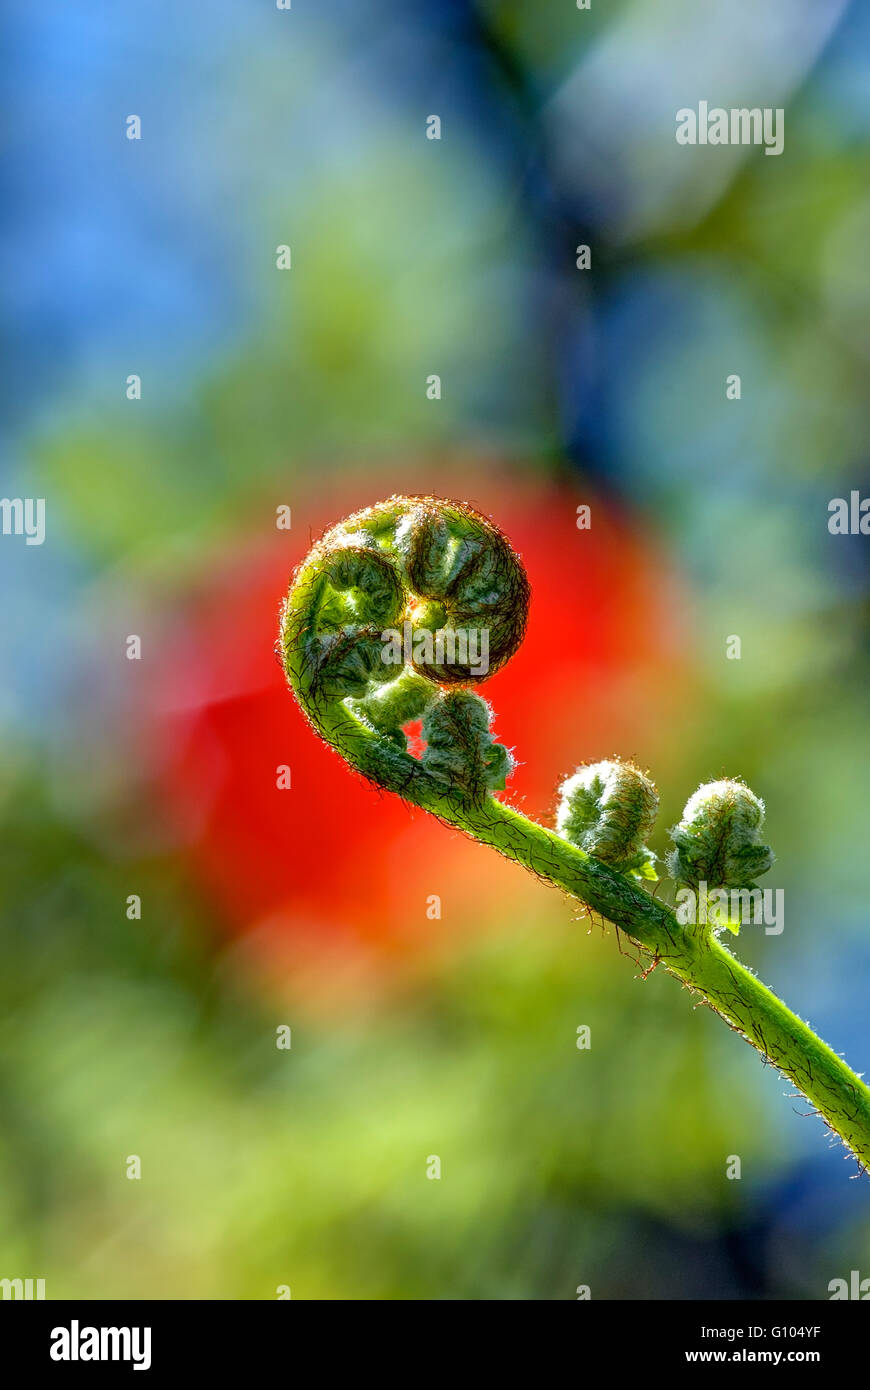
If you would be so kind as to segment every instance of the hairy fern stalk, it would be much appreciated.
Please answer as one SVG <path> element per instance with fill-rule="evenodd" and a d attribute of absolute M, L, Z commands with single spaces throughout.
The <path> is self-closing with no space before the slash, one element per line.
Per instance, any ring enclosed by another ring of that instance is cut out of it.
<path fill-rule="evenodd" d="M 531 820 L 496 798 L 514 767 L 510 751 L 494 739 L 490 706 L 470 688 L 502 667 L 523 641 L 531 591 L 522 564 L 502 531 L 466 504 L 427 496 L 396 496 L 347 518 L 326 532 L 295 572 L 281 615 L 280 652 L 291 688 L 315 731 L 365 777 L 481 841 L 578 900 L 615 926 L 705 1002 L 794 1083 L 865 1168 L 870 1164 L 870 1091 L 856 1074 L 719 940 L 722 925 L 736 933 L 740 920 L 687 920 L 648 893 L 644 882 L 656 880 L 655 857 L 645 845 L 659 805 L 656 789 L 645 773 L 628 762 L 612 761 L 580 768 L 563 786 L 554 830 Z M 750 890 L 774 858 L 761 838 L 764 805 L 742 782 L 724 780 L 699 788 L 687 805 L 666 864 L 671 875 L 684 890 Z M 420 758 L 409 754 L 404 727 L 420 719 L 425 749 Z"/>

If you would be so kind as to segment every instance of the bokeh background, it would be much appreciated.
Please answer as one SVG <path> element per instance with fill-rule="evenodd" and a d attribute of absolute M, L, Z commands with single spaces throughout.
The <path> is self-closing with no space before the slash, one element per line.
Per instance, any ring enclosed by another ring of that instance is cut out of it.
<path fill-rule="evenodd" d="M 3 23 L 9 76 L 2 128 L 3 495 L 47 498 L 45 545 L 0 538 L 0 908 L 0 1277 L 45 1277 L 48 1297 L 273 1298 L 282 1284 L 297 1298 L 573 1299 L 582 1283 L 598 1298 L 827 1298 L 830 1279 L 870 1273 L 868 1186 L 780 1077 L 660 971 L 645 980 L 610 932 L 515 867 L 358 782 L 301 722 L 272 653 L 278 605 L 290 571 L 325 524 L 396 489 L 460 495 L 492 514 L 521 549 L 535 590 L 527 645 L 485 690 L 521 763 L 509 795 L 536 816 L 552 815 L 556 783 L 580 762 L 620 753 L 651 769 L 663 794 L 656 850 L 699 781 L 739 773 L 764 797 L 787 912 L 781 937 L 745 928 L 739 952 L 859 1070 L 869 1064 L 867 538 L 828 535 L 828 500 L 870 487 L 867 444 L 870 409 L 870 11 L 857 0 L 614 1 L 579 12 L 570 1 L 355 0 L 225 0 L 116 6 L 9 1 Z M 785 108 L 785 149 L 677 147 L 673 113 L 698 102 Z M 725 401 L 725 376 L 742 375 L 742 401 Z M 575 269 L 579 243 L 592 246 L 592 270 Z M 124 138 L 127 115 L 140 115 L 142 140 Z M 442 140 L 424 138 L 428 115 L 441 116 Z M 276 270 L 278 245 L 291 245 L 292 270 Z M 287 763 L 293 789 L 277 791 L 275 767 Z M 142 660 L 126 660 L 128 635 L 141 636 Z M 576 529 L 578 505 L 592 506 L 592 529 Z M 142 400 L 126 399 L 129 374 L 141 375 Z M 275 527 L 277 507 L 292 507 L 292 530 Z M 292 1050 L 276 1049 L 279 1025 L 292 1027 Z"/>

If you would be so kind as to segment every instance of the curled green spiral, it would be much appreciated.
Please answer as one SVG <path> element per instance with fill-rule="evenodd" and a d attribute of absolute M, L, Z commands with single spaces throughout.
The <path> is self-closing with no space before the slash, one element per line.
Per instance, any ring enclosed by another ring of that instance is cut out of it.
<path fill-rule="evenodd" d="M 669 832 L 675 848 L 668 855 L 668 868 L 676 882 L 697 889 L 702 880 L 711 889 L 722 887 L 753 890 L 757 877 L 768 871 L 775 860 L 772 851 L 762 838 L 765 803 L 740 780 L 724 779 L 700 786 L 686 804 L 681 821 Z"/>
<path fill-rule="evenodd" d="M 317 731 L 369 778 L 434 810 L 443 798 L 479 800 L 489 790 L 502 788 L 513 764 L 509 751 L 493 739 L 490 706 L 466 688 L 488 679 L 503 666 L 523 640 L 529 607 L 529 586 L 523 566 L 501 530 L 467 504 L 422 496 L 396 497 L 356 513 L 326 532 L 297 570 L 282 611 L 280 644 L 285 670 L 302 707 Z M 422 719 L 425 750 L 419 759 L 410 756 L 403 726 Z"/>
<path fill-rule="evenodd" d="M 724 946 L 709 925 L 689 927 L 637 880 L 656 877 L 646 839 L 655 818 L 658 793 L 650 780 L 631 764 L 616 760 L 582 768 L 564 784 L 555 830 L 531 820 L 492 794 L 503 787 L 514 765 L 511 752 L 494 738 L 491 707 L 470 689 L 507 663 L 525 636 L 530 588 L 519 558 L 501 531 L 467 504 L 428 497 L 396 496 L 353 515 L 326 532 L 295 572 L 281 615 L 280 652 L 291 688 L 312 727 L 360 773 L 504 855 L 620 927 L 645 955 L 689 987 L 798 1087 L 865 1167 L 870 1164 L 870 1090 L 845 1062 Z M 701 788 L 687 804 L 668 863 L 678 883 L 749 884 L 773 862 L 761 835 L 763 804 L 743 783 L 724 780 Z M 407 726 L 420 722 L 423 754 L 414 757 L 407 738 Z"/>

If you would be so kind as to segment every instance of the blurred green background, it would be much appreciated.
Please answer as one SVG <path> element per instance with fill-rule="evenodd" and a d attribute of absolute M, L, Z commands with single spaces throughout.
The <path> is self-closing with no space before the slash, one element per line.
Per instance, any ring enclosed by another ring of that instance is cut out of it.
<path fill-rule="evenodd" d="M 764 799 L 787 914 L 781 937 L 745 928 L 738 953 L 860 1071 L 869 1061 L 867 538 L 828 534 L 828 500 L 869 490 L 870 11 L 846 0 L 597 5 L 333 0 L 114 7 L 11 2 L 4 23 L 12 66 L 1 154 L 10 210 L 4 225 L 3 495 L 46 497 L 45 545 L 0 537 L 0 819 L 0 1277 L 44 1277 L 49 1298 L 298 1298 L 572 1298 L 586 1284 L 595 1298 L 827 1298 L 829 1280 L 870 1271 L 868 1187 L 781 1078 L 659 971 L 644 981 L 613 935 L 515 868 L 358 784 L 299 719 L 272 654 L 278 604 L 292 567 L 325 524 L 396 489 L 460 495 L 490 511 L 521 548 L 535 589 L 528 645 L 485 691 L 521 763 L 510 793 L 534 815 L 551 815 L 557 781 L 580 762 L 620 752 L 649 767 L 663 793 L 656 850 L 700 780 L 741 774 Z M 674 111 L 701 101 L 785 109 L 785 149 L 684 147 L 674 141 Z M 292 791 L 276 791 L 275 766 L 292 766 Z M 726 401 L 725 376 L 737 372 L 743 398 Z M 576 270 L 577 245 L 592 247 L 592 270 Z M 126 660 L 128 635 L 142 637 L 142 661 Z M 576 529 L 579 504 L 592 505 L 592 530 Z M 426 140 L 428 115 L 441 116 L 442 140 Z M 142 140 L 125 138 L 128 115 L 141 116 Z M 276 247 L 287 244 L 293 269 L 276 270 Z M 275 528 L 280 505 L 292 507 L 292 530 Z"/>

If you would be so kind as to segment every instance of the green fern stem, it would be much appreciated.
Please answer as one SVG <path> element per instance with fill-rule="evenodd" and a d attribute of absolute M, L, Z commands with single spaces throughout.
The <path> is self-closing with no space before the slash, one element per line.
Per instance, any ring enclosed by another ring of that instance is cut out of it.
<path fill-rule="evenodd" d="M 363 776 L 492 848 L 580 902 L 614 926 L 715 1011 L 797 1087 L 865 1167 L 870 1167 L 870 1090 L 848 1065 L 724 946 L 708 925 L 683 925 L 670 908 L 647 893 L 632 876 L 617 871 L 548 828 L 529 819 L 478 786 L 473 791 L 434 775 L 398 741 L 384 737 L 347 698 L 325 694 L 313 653 L 323 601 L 323 559 L 331 550 L 329 532 L 298 570 L 282 613 L 281 654 L 291 687 L 314 730 Z M 388 506 L 393 523 L 398 504 L 417 506 L 421 499 L 392 499 L 371 512 L 380 516 Z M 343 640 L 354 632 L 347 625 L 336 629 Z M 347 531 L 340 536 L 341 546 L 348 551 Z M 350 540 L 356 544 L 351 517 Z"/>

